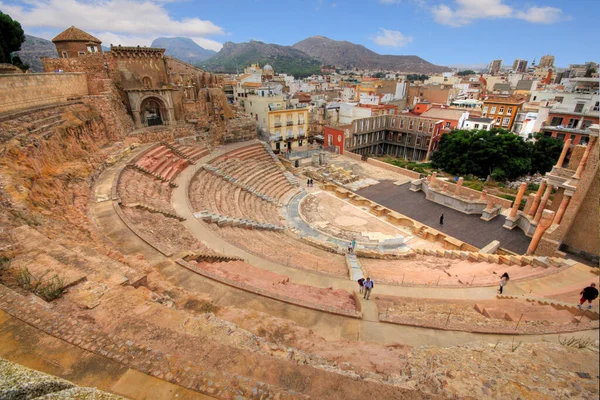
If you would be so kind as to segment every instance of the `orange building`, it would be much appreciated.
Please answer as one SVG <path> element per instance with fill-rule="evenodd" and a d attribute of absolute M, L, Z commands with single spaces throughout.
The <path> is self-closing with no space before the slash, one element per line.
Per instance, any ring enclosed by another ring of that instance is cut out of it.
<path fill-rule="evenodd" d="M 517 113 L 522 107 L 526 100 L 523 96 L 517 95 L 506 95 L 504 96 L 500 95 L 498 96 L 492 96 L 484 100 L 483 111 L 483 116 L 489 118 L 494 118 L 495 126 L 510 130 L 512 130 Z"/>

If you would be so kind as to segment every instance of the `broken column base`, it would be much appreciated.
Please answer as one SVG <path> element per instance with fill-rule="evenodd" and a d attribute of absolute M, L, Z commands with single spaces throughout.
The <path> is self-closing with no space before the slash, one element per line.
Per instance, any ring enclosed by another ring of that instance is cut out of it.
<path fill-rule="evenodd" d="M 505 228 L 511 230 L 518 226 L 518 217 L 514 218 L 507 217 L 503 226 L 503 228 Z"/>
<path fill-rule="evenodd" d="M 499 214 L 499 210 L 498 208 L 492 209 L 486 209 L 488 208 L 484 209 L 480 218 L 481 219 L 487 222 L 488 221 L 492 220 L 494 218 Z"/>

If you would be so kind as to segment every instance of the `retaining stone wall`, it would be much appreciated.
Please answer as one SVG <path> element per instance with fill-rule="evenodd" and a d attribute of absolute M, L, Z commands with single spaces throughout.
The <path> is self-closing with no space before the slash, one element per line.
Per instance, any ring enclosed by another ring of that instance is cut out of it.
<path fill-rule="evenodd" d="M 41 74 L 20 74 L 0 75 L 0 111 L 5 112 L 15 111 L 38 107 L 52 104 L 63 103 L 72 98 L 76 98 L 88 95 L 88 88 L 86 75 L 81 73 L 45 73 Z"/>

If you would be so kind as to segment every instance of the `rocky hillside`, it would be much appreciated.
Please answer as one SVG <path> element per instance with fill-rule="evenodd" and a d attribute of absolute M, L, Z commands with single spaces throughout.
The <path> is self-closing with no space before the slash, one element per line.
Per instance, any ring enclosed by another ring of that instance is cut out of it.
<path fill-rule="evenodd" d="M 58 57 L 58 55 L 55 46 L 51 41 L 30 35 L 25 35 L 26 40 L 22 43 L 20 51 L 16 52 L 24 63 L 29 65 L 31 72 L 43 72 L 43 66 L 40 57 Z"/>
<path fill-rule="evenodd" d="M 268 64 L 272 65 L 276 73 L 287 73 L 299 77 L 309 76 L 320 71 L 321 62 L 315 59 L 301 51 L 292 47 L 273 44 L 269 44 L 258 41 L 251 40 L 250 42 L 244 43 L 239 43 L 225 42 L 220 52 L 202 64 L 202 66 L 210 70 L 219 72 L 234 73 L 238 70 L 241 71 L 252 63 L 258 63 L 262 65 Z"/>
<path fill-rule="evenodd" d="M 203 61 L 215 55 L 216 51 L 205 49 L 197 44 L 192 39 L 183 37 L 174 37 L 170 38 L 164 37 L 159 37 L 152 42 L 151 47 L 166 48 L 166 55 L 171 56 L 192 64 Z"/>
<path fill-rule="evenodd" d="M 438 66 L 430 63 L 417 56 L 411 55 L 381 55 L 366 48 L 366 47 L 346 41 L 337 41 L 321 36 L 313 36 L 297 43 L 292 46 L 319 60 L 326 65 L 333 65 L 343 68 L 350 68 L 354 67 L 363 68 L 389 70 L 410 73 L 436 73 L 450 71 L 448 67 Z"/>

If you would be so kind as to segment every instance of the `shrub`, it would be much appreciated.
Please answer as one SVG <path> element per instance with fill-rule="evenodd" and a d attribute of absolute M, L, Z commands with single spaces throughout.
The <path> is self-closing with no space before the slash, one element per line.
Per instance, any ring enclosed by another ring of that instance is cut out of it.
<path fill-rule="evenodd" d="M 48 274 L 47 272 L 38 277 L 34 276 L 27 268 L 21 268 L 16 274 L 15 279 L 18 285 L 25 290 L 33 293 L 48 302 L 49 302 L 61 296 L 64 291 L 64 280 L 55 274 L 51 278 L 44 280 L 44 277 Z"/>
<path fill-rule="evenodd" d="M 492 171 L 491 176 L 494 180 L 499 181 L 504 181 L 506 178 L 506 174 L 504 170 L 498 167 Z"/>

